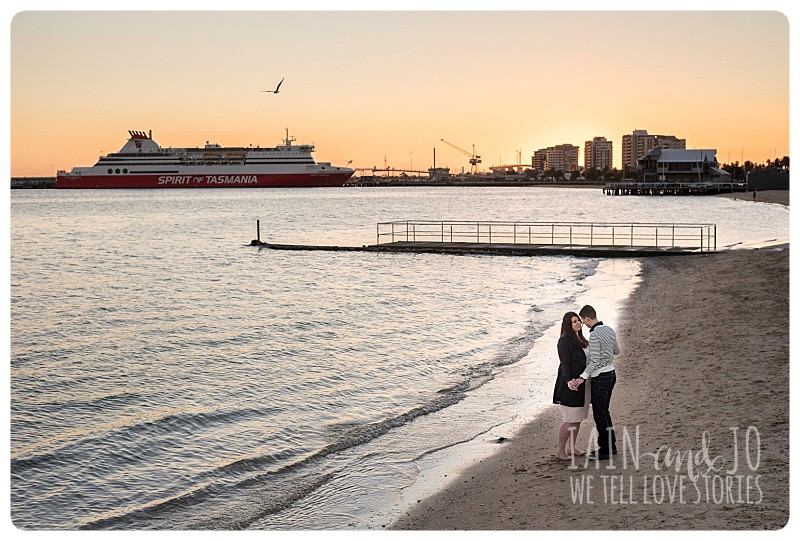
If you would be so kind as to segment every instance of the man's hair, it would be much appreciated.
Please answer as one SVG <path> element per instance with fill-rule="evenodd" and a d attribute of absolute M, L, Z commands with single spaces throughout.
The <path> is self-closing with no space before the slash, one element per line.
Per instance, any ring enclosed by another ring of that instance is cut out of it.
<path fill-rule="evenodd" d="M 581 318 L 588 317 L 594 320 L 598 318 L 595 310 L 591 305 L 586 305 L 580 310 L 579 314 Z"/>

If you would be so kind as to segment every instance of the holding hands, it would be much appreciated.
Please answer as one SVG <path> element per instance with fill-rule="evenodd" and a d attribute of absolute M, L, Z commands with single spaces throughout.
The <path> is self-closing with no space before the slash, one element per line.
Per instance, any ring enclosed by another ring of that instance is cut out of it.
<path fill-rule="evenodd" d="M 570 390 L 575 391 L 576 391 L 581 384 L 585 381 L 581 378 L 576 378 L 571 380 L 567 383 L 567 384 Z"/>

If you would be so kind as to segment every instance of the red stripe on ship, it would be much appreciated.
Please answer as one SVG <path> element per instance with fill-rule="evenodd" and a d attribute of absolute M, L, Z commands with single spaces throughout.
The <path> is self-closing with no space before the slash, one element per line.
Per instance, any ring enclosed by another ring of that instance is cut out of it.
<path fill-rule="evenodd" d="M 78 176 L 58 175 L 56 187 L 62 189 L 103 189 L 196 188 L 287 187 L 334 187 L 343 186 L 353 173 L 328 173 L 311 175 L 305 174 L 269 174 L 225 175 L 229 179 L 239 177 L 239 181 L 231 180 L 220 180 L 218 175 L 216 182 L 208 180 L 215 178 L 211 175 L 105 175 Z"/>

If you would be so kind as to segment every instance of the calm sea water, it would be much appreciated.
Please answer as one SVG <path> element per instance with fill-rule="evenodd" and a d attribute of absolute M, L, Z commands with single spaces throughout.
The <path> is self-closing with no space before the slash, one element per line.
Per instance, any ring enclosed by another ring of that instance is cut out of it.
<path fill-rule="evenodd" d="M 718 223 L 718 246 L 789 239 L 787 208 L 718 198 L 604 197 L 599 190 L 516 188 L 375 188 L 371 189 L 104 191 L 11 191 L 11 508 L 14 525 L 28 529 L 121 528 L 131 529 L 370 528 L 385 524 L 422 489 L 432 458 L 450 457 L 440 469 L 461 466 L 469 453 L 451 453 L 466 446 L 489 453 L 492 439 L 547 404 L 554 374 L 555 327 L 563 313 L 589 301 L 613 311 L 629 289 L 637 268 L 633 262 L 567 257 L 505 257 L 270 251 L 247 246 L 260 218 L 263 239 L 275 242 L 361 245 L 374 242 L 375 222 L 404 219 L 549 220 Z"/>

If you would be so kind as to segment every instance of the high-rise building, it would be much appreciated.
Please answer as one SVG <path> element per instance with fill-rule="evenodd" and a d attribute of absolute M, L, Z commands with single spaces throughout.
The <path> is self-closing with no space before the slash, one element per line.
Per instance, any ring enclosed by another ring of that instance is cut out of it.
<path fill-rule="evenodd" d="M 567 172 L 575 171 L 579 169 L 578 163 L 580 147 L 569 144 L 563 144 L 547 148 L 547 168 Z"/>
<path fill-rule="evenodd" d="M 551 169 L 567 172 L 575 171 L 579 169 L 578 163 L 580 147 L 569 144 L 562 144 L 544 149 L 536 150 L 532 158 L 532 164 L 535 170 L 540 171 Z"/>
<path fill-rule="evenodd" d="M 631 168 L 636 167 L 638 160 L 651 150 L 656 148 L 673 149 L 686 149 L 686 139 L 680 139 L 673 135 L 649 135 L 646 130 L 634 130 L 632 134 L 623 135 L 622 146 L 622 162 L 623 168 Z"/>
<path fill-rule="evenodd" d="M 546 164 L 547 158 L 547 149 L 541 149 L 536 151 L 535 151 L 532 157 L 532 165 L 534 170 L 540 172 L 547 170 Z"/>
<path fill-rule="evenodd" d="M 612 142 L 603 137 L 595 137 L 590 141 L 586 141 L 584 149 L 584 167 L 587 169 L 593 169 L 602 170 L 607 168 L 611 170 L 613 163 L 613 155 Z"/>

